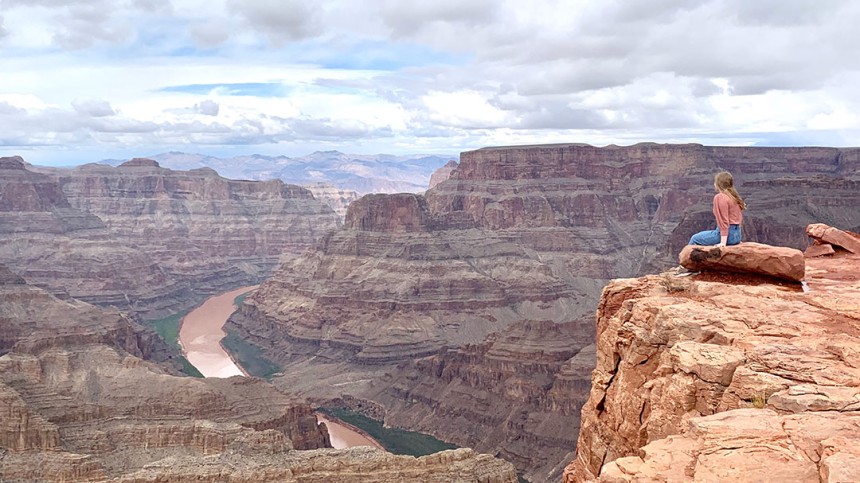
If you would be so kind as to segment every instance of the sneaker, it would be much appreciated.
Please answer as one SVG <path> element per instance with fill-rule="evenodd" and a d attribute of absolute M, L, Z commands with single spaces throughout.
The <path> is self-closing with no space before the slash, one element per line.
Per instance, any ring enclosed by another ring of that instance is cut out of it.
<path fill-rule="evenodd" d="M 701 272 L 697 271 L 690 270 L 682 266 L 678 266 L 675 270 L 675 277 L 686 277 L 698 274 Z"/>

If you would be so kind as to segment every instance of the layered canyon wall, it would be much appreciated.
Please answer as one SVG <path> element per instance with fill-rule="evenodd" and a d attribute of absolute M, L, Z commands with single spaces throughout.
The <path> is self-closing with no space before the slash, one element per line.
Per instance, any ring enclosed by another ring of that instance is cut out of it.
<path fill-rule="evenodd" d="M 283 264 L 229 324 L 285 368 L 276 383 L 322 402 L 345 395 L 383 405 L 387 422 L 430 432 L 440 438 L 506 456 L 532 481 L 557 480 L 574 447 L 579 421 L 578 408 L 585 400 L 594 333 L 586 327 L 607 279 L 640 275 L 669 265 L 693 232 L 712 227 L 713 174 L 722 169 L 731 170 L 750 208 L 745 214 L 745 236 L 749 240 L 800 247 L 807 243 L 802 227 L 815 220 L 855 230 L 860 224 L 860 149 L 807 148 L 731 148 L 684 145 L 642 144 L 630 147 L 571 145 L 488 148 L 461 154 L 461 165 L 425 195 L 372 195 L 351 204 L 344 227 L 326 237 L 303 256 Z"/>
<path fill-rule="evenodd" d="M 597 314 L 597 362 L 590 396 L 583 410 L 576 460 L 566 469 L 564 482 L 707 481 L 762 481 L 843 482 L 860 480 L 860 312 L 860 256 L 837 250 L 833 256 L 806 259 L 807 293 L 795 284 L 779 284 L 770 279 L 716 274 L 689 280 L 664 275 L 614 281 L 605 288 Z"/>
<path fill-rule="evenodd" d="M 329 183 L 317 183 L 304 185 L 313 195 L 315 199 L 317 199 L 329 206 L 341 218 L 345 217 L 348 205 L 357 199 L 361 196 L 355 191 L 339 188 Z"/>
<path fill-rule="evenodd" d="M 203 379 L 176 377 L 151 360 L 157 358 L 159 340 L 122 313 L 99 308 L 74 299 L 61 300 L 27 283 L 0 264 L 0 415 L 0 480 L 7 482 L 97 481 L 152 482 L 281 481 L 285 482 L 366 481 L 382 483 L 404 481 L 475 481 L 498 483 L 514 483 L 517 479 L 511 464 L 465 449 L 419 458 L 396 456 L 369 447 L 346 450 L 320 449 L 329 446 L 325 426 L 318 426 L 312 408 L 304 401 L 279 391 L 259 378 Z"/>
<path fill-rule="evenodd" d="M 261 280 L 275 266 L 281 256 L 296 255 L 340 224 L 336 215 L 304 189 L 277 181 L 258 182 L 226 180 L 210 169 L 175 171 L 160 168 L 154 160 L 136 159 L 114 168 L 106 165 L 86 165 L 70 170 L 31 167 L 20 158 L 0 159 L 0 238 L 0 260 L 36 285 L 101 305 L 112 305 L 154 317 L 192 305 L 203 294 L 209 294 Z"/>

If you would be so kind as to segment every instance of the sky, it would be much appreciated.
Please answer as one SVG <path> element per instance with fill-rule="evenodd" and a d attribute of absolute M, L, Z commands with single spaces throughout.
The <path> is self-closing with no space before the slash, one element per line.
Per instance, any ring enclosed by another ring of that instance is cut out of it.
<path fill-rule="evenodd" d="M 350 153 L 455 153 L 484 146 L 568 142 L 629 145 L 638 142 L 694 142 L 713 145 L 860 145 L 860 54 L 860 2 L 844 0 L 435 0 L 0 0 L 0 155 L 19 154 L 38 164 L 74 164 L 112 157 L 129 157 L 173 150 L 223 156 L 258 153 L 293 156 L 331 148 Z"/>

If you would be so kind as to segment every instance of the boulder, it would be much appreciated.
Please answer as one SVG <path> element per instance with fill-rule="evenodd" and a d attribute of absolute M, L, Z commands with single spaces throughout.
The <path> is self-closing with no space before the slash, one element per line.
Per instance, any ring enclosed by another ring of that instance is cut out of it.
<path fill-rule="evenodd" d="M 689 270 L 710 270 L 764 275 L 792 281 L 799 281 L 803 279 L 805 274 L 805 265 L 803 253 L 795 249 L 784 247 L 778 247 L 751 242 L 725 247 L 707 247 L 691 245 L 686 246 L 680 253 L 680 264 Z"/>
<path fill-rule="evenodd" d="M 831 244 L 823 243 L 818 243 L 811 245 L 805 250 L 804 255 L 807 258 L 811 258 L 823 256 L 831 255 L 835 254 L 835 250 Z"/>
<path fill-rule="evenodd" d="M 821 242 L 835 245 L 855 254 L 860 254 L 860 239 L 848 233 L 833 227 L 821 223 L 817 224 L 811 224 L 807 226 L 806 233 L 811 237 Z"/>

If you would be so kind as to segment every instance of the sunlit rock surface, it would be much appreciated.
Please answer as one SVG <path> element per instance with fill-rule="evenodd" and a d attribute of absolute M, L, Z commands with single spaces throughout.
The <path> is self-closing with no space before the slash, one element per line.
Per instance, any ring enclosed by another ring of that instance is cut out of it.
<path fill-rule="evenodd" d="M 598 481 L 615 482 L 652 481 L 856 481 L 860 476 L 860 372 L 856 359 L 860 351 L 860 256 L 842 252 L 832 256 L 806 259 L 807 292 L 790 283 L 733 274 L 709 274 L 678 280 L 667 274 L 614 281 L 605 288 L 597 316 L 597 367 L 593 373 L 591 395 L 582 412 L 582 425 L 575 460 L 565 472 L 565 482 Z"/>

